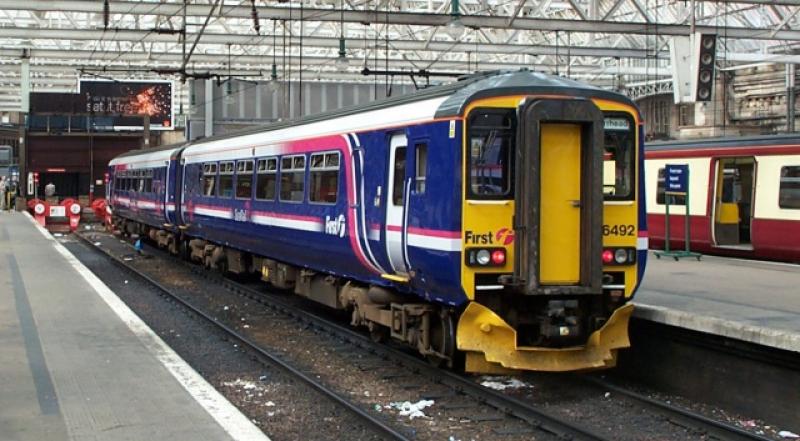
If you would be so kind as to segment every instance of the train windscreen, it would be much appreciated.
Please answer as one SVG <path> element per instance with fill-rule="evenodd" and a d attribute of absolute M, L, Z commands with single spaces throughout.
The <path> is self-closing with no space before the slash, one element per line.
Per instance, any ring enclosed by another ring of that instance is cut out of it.
<path fill-rule="evenodd" d="M 636 149 L 635 134 L 635 124 L 628 114 L 613 113 L 606 115 L 604 123 L 604 156 L 603 187 L 604 199 L 609 200 L 628 200 L 633 199 L 634 178 Z"/>

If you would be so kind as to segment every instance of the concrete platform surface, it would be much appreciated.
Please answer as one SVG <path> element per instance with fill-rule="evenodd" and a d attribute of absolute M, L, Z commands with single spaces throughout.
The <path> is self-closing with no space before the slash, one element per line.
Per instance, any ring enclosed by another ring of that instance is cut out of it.
<path fill-rule="evenodd" d="M 0 439 L 7 441 L 114 440 L 269 440 L 266 436 L 168 347 L 93 274 L 24 213 L 0 213 Z"/>
<path fill-rule="evenodd" d="M 703 256 L 700 262 L 694 259 L 683 259 L 677 262 L 670 258 L 657 259 L 650 253 L 644 281 L 634 300 L 637 306 L 634 316 L 659 322 L 787 350 L 800 352 L 800 265 L 747 260 L 708 256 Z"/>

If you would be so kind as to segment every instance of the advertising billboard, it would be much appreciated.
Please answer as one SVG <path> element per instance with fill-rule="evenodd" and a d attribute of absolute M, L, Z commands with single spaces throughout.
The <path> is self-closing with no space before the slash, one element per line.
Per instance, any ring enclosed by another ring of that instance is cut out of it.
<path fill-rule="evenodd" d="M 174 125 L 173 104 L 173 83 L 169 81 L 152 81 L 79 79 L 79 93 L 85 103 L 84 112 L 98 116 L 108 116 L 106 124 L 115 130 L 143 130 L 143 116 L 149 115 L 150 121 L 150 130 L 172 130 Z"/>

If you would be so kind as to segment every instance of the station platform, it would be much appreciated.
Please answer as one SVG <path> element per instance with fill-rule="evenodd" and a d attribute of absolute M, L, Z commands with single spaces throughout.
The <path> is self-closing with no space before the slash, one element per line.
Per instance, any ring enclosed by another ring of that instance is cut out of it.
<path fill-rule="evenodd" d="M 9 441 L 118 440 L 269 440 L 265 435 L 188 365 L 155 334 L 106 286 L 26 214 L 0 212 L 0 439 Z"/>
<path fill-rule="evenodd" d="M 636 306 L 634 317 L 795 352 L 800 352 L 800 265 L 772 262 L 737 259 L 704 255 L 700 261 L 693 259 L 674 260 L 670 258 L 656 259 L 652 252 L 649 256 L 644 280 L 634 300 Z"/>

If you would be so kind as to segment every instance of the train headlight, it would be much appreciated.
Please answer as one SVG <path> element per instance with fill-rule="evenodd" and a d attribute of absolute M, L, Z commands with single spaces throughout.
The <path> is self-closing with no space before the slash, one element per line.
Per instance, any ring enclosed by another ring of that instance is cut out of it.
<path fill-rule="evenodd" d="M 481 249 L 483 250 L 479 250 L 476 254 L 476 262 L 480 265 L 487 265 L 491 260 L 491 255 L 489 251 L 485 249 Z"/>
<path fill-rule="evenodd" d="M 78 204 L 72 204 L 70 207 L 70 211 L 73 215 L 77 215 L 80 214 L 81 210 L 81 206 Z"/>
<path fill-rule="evenodd" d="M 621 249 L 617 249 L 614 253 L 614 258 L 615 262 L 619 264 L 623 264 L 627 262 L 628 258 L 628 253 L 626 249 L 620 248 Z"/>

